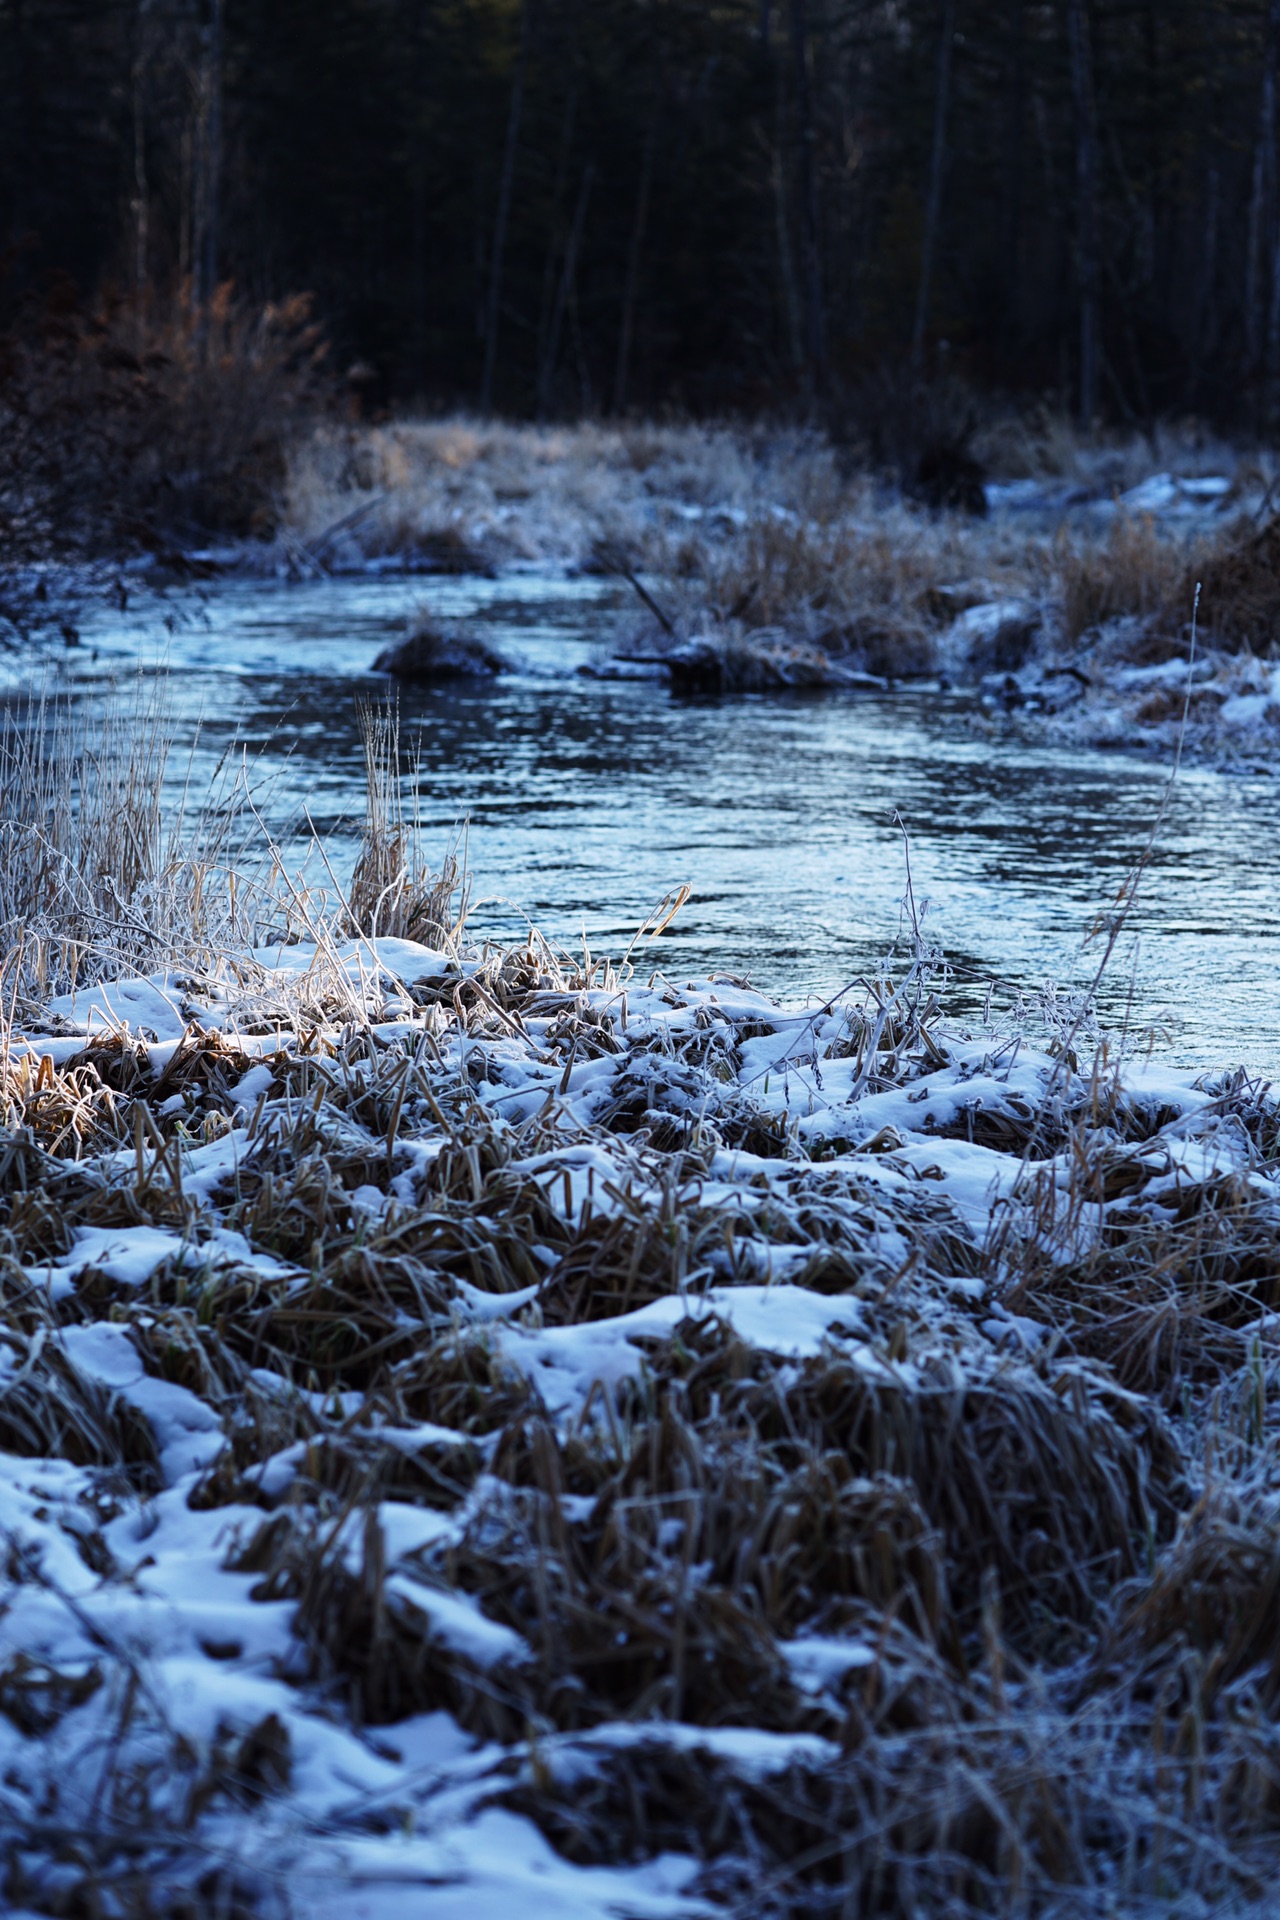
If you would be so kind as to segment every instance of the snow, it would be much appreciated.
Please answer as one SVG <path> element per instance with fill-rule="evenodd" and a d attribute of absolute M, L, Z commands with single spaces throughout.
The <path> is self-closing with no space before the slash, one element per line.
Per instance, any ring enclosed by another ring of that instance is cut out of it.
<path fill-rule="evenodd" d="M 1225 700 L 1220 710 L 1220 719 L 1229 726 L 1245 729 L 1253 727 L 1263 720 L 1272 702 L 1270 694 L 1245 694 L 1231 697 Z"/>
<path fill-rule="evenodd" d="M 169 1485 L 210 1464 L 223 1447 L 222 1425 L 215 1412 L 191 1391 L 176 1384 L 147 1375 L 132 1339 L 124 1327 L 101 1322 L 64 1328 L 59 1338 L 74 1367 L 85 1378 L 112 1389 L 145 1418 L 154 1436 L 165 1481 Z"/>
<path fill-rule="evenodd" d="M 820 1694 L 836 1686 L 846 1673 L 861 1670 L 874 1665 L 878 1656 L 875 1648 L 866 1641 L 819 1635 L 799 1636 L 784 1644 L 782 1650 L 798 1686 L 807 1693 Z"/>
<path fill-rule="evenodd" d="M 482 1668 L 529 1659 L 527 1645 L 515 1631 L 486 1617 L 473 1596 L 426 1586 L 394 1573 L 387 1583 L 388 1596 L 403 1601 L 423 1619 L 428 1636 L 436 1639 L 466 1660 Z"/>
<path fill-rule="evenodd" d="M 561 1778 L 581 1774 L 584 1758 L 595 1749 L 616 1753 L 663 1746 L 678 1752 L 697 1754 L 732 1765 L 735 1770 L 759 1782 L 794 1767 L 829 1768 L 837 1763 L 841 1751 L 835 1742 L 810 1734 L 779 1734 L 751 1728 L 721 1727 L 712 1728 L 668 1721 L 642 1723 L 610 1723 L 567 1741 L 560 1751 L 549 1750 L 543 1758 Z M 854 1649 L 849 1665 L 859 1664 L 860 1643 L 847 1643 Z"/>
<path fill-rule="evenodd" d="M 641 1341 L 668 1334 L 685 1319 L 721 1318 L 747 1344 L 784 1358 L 801 1359 L 817 1355 L 829 1339 L 858 1328 L 858 1304 L 840 1296 L 826 1297 L 801 1287 L 779 1284 L 770 1286 L 715 1287 L 698 1294 L 669 1296 L 612 1319 L 548 1329 L 506 1326 L 494 1332 L 495 1345 L 508 1363 L 535 1380 L 548 1410 L 571 1423 L 579 1418 L 595 1385 L 611 1387 L 640 1373 L 644 1358 Z M 902 1370 L 877 1358 L 865 1344 L 855 1339 L 844 1343 L 845 1356 L 881 1382 L 904 1381 Z"/>
<path fill-rule="evenodd" d="M 88 1037 L 127 1030 L 149 1032 L 154 1039 L 179 1038 L 187 1026 L 173 993 L 162 978 L 149 979 L 127 978 L 54 998 L 47 1009 L 55 1018 L 76 1023 Z"/>
<path fill-rule="evenodd" d="M 718 1920 L 724 1910 L 687 1894 L 696 1864 L 680 1856 L 662 1855 L 636 1868 L 573 1867 L 558 1856 L 530 1823 L 494 1807 L 444 1838 L 401 1835 L 392 1840 L 321 1842 L 312 1860 L 289 1873 L 290 1894 L 308 1920 L 404 1920 L 410 1897 L 415 1920 L 499 1920 L 517 1914 L 525 1920 L 689 1920 Z"/>
<path fill-rule="evenodd" d="M 1225 502 L 1233 490 L 1233 482 L 1226 476 L 1182 477 L 1169 472 L 1156 473 L 1117 497 L 1116 506 L 1129 514 L 1147 514 L 1163 517 L 1196 514 Z"/>
<path fill-rule="evenodd" d="M 641 1719 L 486 1743 L 444 1711 L 414 1712 L 394 1726 L 361 1727 L 341 1689 L 312 1673 L 295 1598 L 277 1596 L 240 1557 L 269 1528 L 292 1523 L 321 1486 L 356 1485 L 319 1529 L 331 1571 L 357 1589 L 376 1572 L 378 1620 L 458 1674 L 481 1675 L 497 1700 L 533 1672 L 537 1620 L 497 1618 L 491 1594 L 451 1583 L 449 1570 L 470 1526 L 503 1519 L 516 1495 L 502 1474 L 502 1428 L 473 1435 L 429 1419 L 392 1425 L 380 1394 L 241 1361 L 270 1439 L 236 1479 L 230 1442 L 246 1439 L 244 1404 L 231 1371 L 225 1403 L 161 1377 L 165 1341 L 147 1339 L 162 1311 L 146 1282 L 167 1265 L 210 1277 L 226 1266 L 250 1273 L 266 1297 L 296 1304 L 311 1275 L 224 1218 L 231 1177 L 261 1152 L 272 1127 L 177 1141 L 185 1212 L 127 1226 L 77 1226 L 68 1254 L 26 1272 L 65 1325 L 0 1334 L 0 1397 L 50 1357 L 147 1424 L 163 1484 L 140 1492 L 124 1470 L 0 1454 L 0 1542 L 11 1551 L 0 1606 L 0 1670 L 15 1651 L 104 1682 L 37 1741 L 0 1715 L 0 1781 L 32 1807 L 56 1780 L 68 1806 L 91 1807 L 100 1763 L 133 1699 L 125 1756 L 149 1778 L 159 1817 L 178 1817 L 191 1781 L 173 1763 L 175 1736 L 201 1765 L 225 1742 L 276 1725 L 288 1776 L 251 1811 L 219 1803 L 199 1831 L 202 1847 L 226 1846 L 246 1868 L 285 1882 L 298 1920 L 541 1917 L 707 1920 L 694 1860 L 668 1855 L 611 1867 L 570 1866 L 532 1822 L 498 1803 L 516 1779 L 574 1784 L 663 1747 L 747 1783 L 838 1764 L 839 1744 L 823 1735 Z M 527 1010 L 527 1035 L 494 1021 L 480 1032 L 432 1031 L 442 1088 L 466 1073 L 468 1127 L 484 1106 L 498 1138 L 537 1113 L 500 1177 L 536 1185 L 551 1212 L 532 1258 L 552 1278 L 568 1235 L 627 1214 L 717 1223 L 682 1285 L 614 1317 L 544 1325 L 546 1280 L 505 1292 L 434 1268 L 429 1235 L 419 1261 L 448 1306 L 401 1313 L 397 1333 L 473 1341 L 504 1385 L 527 1378 L 563 1439 L 595 1413 L 602 1434 L 618 1413 L 611 1390 L 644 1377 L 653 1354 L 685 1321 L 719 1320 L 786 1379 L 827 1352 L 879 1387 L 916 1388 L 929 1344 L 986 1379 L 1050 1364 L 1045 1327 L 1004 1307 L 983 1278 L 934 1266 L 916 1282 L 914 1220 L 924 1217 L 975 1243 L 1021 1176 L 1020 1159 L 963 1137 L 976 1113 L 1028 1115 L 1065 1091 L 1060 1067 L 1032 1046 L 945 1032 L 874 1080 L 842 1051 L 850 1030 L 841 1002 L 799 1012 L 724 982 L 655 982 L 572 998 L 636 1048 L 591 1059 L 554 1054 L 553 1011 Z M 1207 1089 L 1156 1061 L 1123 1066 L 1122 1099 L 1161 1111 L 1161 1132 L 1138 1151 L 1150 1199 L 1232 1172 L 1274 1203 L 1275 1178 Z M 443 972 L 446 956 L 408 941 L 265 949 L 254 956 L 267 990 L 286 996 L 313 973 L 340 974 L 379 1016 L 369 1032 L 389 1046 L 424 1033 L 421 1016 L 382 1020 L 401 982 Z M 345 1194 L 365 1245 L 421 1226 L 424 1174 L 448 1143 L 435 1114 L 406 1102 L 389 1194 L 364 1184 Z M 815 1631 L 779 1643 L 785 1666 L 818 1726 L 838 1721 L 849 1684 L 881 1657 L 874 1632 Z M 175 978 L 165 975 L 81 994 L 64 1018 L 145 1027 L 156 1067 L 193 1017 Z M 679 1172 L 640 1135 L 611 1134 L 598 1124 L 624 1081 L 665 1112 L 708 1127 L 709 1147 Z M 719 1095 L 788 1128 L 775 1157 L 715 1142 Z M 800 1283 L 805 1267 L 834 1248 L 873 1280 L 830 1295 Z M 910 1358 L 895 1359 L 876 1305 L 894 1287 L 913 1296 Z M 403 1488 L 452 1453 L 461 1490 L 452 1505 L 413 1500 Z M 233 1118 L 284 1099 L 264 1057 L 235 1086 Z M 1080 1207 L 1061 1258 L 1095 1243 L 1121 1199 Z M 578 1489 L 559 1500 L 563 1526 L 588 1526 L 595 1497 Z M 133 1155 L 100 1155 L 99 1176 L 132 1192 Z M 688 1041 L 711 1044 L 725 1080 L 673 1056 Z M 360 1477 L 376 1446 L 392 1464 L 396 1497 Z M 1067 1194 L 1070 1164 L 1044 1149 L 1039 1172 Z M 215 989 L 200 1017 L 234 1022 L 234 996 Z M 320 1047 L 337 1045 L 342 1009 L 311 1028 Z M 657 1549 L 678 1555 L 683 1527 L 669 1518 Z M 333 1111 L 325 1124 L 362 1138 L 351 1117 Z M 346 1064 L 354 1085 L 374 1067 L 356 1054 Z M 87 1270 L 111 1284 L 73 1296 Z M 1094 1376 L 1053 1363 L 1082 1392 Z M 85 1298 L 106 1300 L 97 1319 L 80 1319 Z"/>
<path fill-rule="evenodd" d="M 32 1270 L 32 1278 L 46 1278 L 53 1298 L 57 1300 L 73 1289 L 76 1280 L 89 1268 L 97 1269 L 122 1286 L 137 1288 L 143 1285 L 160 1264 L 170 1258 L 184 1259 L 192 1252 L 186 1240 L 171 1231 L 146 1225 L 130 1228 L 83 1228 L 76 1231 L 71 1256 L 46 1268 Z"/>

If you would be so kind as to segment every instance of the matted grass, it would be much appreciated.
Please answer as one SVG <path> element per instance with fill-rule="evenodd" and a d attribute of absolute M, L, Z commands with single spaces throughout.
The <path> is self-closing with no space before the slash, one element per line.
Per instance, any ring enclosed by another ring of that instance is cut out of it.
<path fill-rule="evenodd" d="M 217 865 L 135 947 L 77 933 L 79 980 L 149 964 L 176 997 L 172 1030 L 156 1039 L 38 998 L 33 941 L 49 956 L 83 892 L 69 885 L 10 959 L 0 1147 L 0 1568 L 0 1866 L 5 1900 L 39 1913 L 282 1912 L 285 1878 L 321 1857 L 339 1901 L 366 1871 L 428 1874 L 393 1851 L 414 1823 L 447 1835 L 456 1863 L 487 1807 L 534 1822 L 572 1869 L 621 1870 L 684 1855 L 683 1908 L 773 1916 L 1162 1912 L 1184 1895 L 1248 1902 L 1280 1872 L 1276 1667 L 1277 1103 L 1247 1078 L 1144 1084 L 947 1027 L 936 958 L 918 946 L 836 1004 L 788 1013 L 725 976 L 692 986 L 530 939 L 507 953 L 462 944 L 458 871 L 428 872 L 399 799 L 393 722 L 372 718 L 365 879 L 323 900 L 279 883 L 300 939 L 275 966 L 211 948 Z M 47 825 L 65 732 L 10 755 Z M 379 1767 L 377 1788 L 319 1794 L 322 1748 L 346 1781 Z M 168 857 L 154 837 L 129 897 L 141 899 Z M 144 792 L 142 775 L 106 764 L 104 792 Z"/>

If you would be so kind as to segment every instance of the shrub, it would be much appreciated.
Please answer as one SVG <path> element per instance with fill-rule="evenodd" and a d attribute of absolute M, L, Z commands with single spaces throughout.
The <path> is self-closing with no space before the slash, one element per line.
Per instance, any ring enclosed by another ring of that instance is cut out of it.
<path fill-rule="evenodd" d="M 202 314 L 181 296 L 132 304 L 106 297 L 92 308 L 81 303 L 69 282 L 52 285 L 40 310 L 25 312 L 0 343 L 0 541 L 14 559 L 51 552 L 153 548 L 209 532 L 268 535 L 274 527 L 290 435 L 321 397 L 325 344 L 305 294 L 255 310 L 224 284 Z"/>

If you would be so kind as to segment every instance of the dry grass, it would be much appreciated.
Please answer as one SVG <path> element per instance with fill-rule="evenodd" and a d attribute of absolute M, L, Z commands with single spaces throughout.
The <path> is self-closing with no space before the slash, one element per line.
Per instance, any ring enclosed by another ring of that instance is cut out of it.
<path fill-rule="evenodd" d="M 829 513 L 843 492 L 831 451 L 819 436 L 792 431 L 591 424 L 541 429 L 458 418 L 366 428 L 325 426 L 296 448 L 290 460 L 287 523 L 292 537 L 328 563 L 392 553 L 428 570 L 484 569 L 508 558 L 588 563 L 601 546 L 615 545 L 639 559 L 655 520 L 688 512 L 738 512 L 776 502 L 808 515 Z"/>
<path fill-rule="evenodd" d="M 727 1911 L 757 1916 L 1043 1914 L 1257 1893 L 1280 1868 L 1276 1693 L 1275 1332 L 1280 1215 L 1270 1193 L 1280 1121 L 1268 1090 L 1239 1078 L 1215 1085 L 1195 1127 L 1237 1151 L 1231 1170 L 1171 1178 L 1186 1116 L 1064 1063 L 1045 1104 L 1010 1090 L 960 1108 L 944 1130 L 1028 1163 L 998 1232 L 985 1240 L 882 1139 L 887 1162 L 829 1139 L 813 1149 L 761 1102 L 742 1049 L 773 1025 L 726 999 L 683 1026 L 638 1020 L 630 966 L 558 954 L 535 936 L 510 952 L 460 950 L 456 873 L 427 874 L 397 782 L 395 720 L 366 717 L 370 810 L 359 884 L 292 907 L 328 943 L 350 928 L 432 934 L 420 977 L 341 986 L 332 966 L 266 1017 L 249 983 L 229 1031 L 201 1030 L 194 987 L 189 1032 L 161 1058 L 135 1035 L 0 1059 L 1 1444 L 11 1456 L 92 1467 L 97 1491 L 74 1546 L 109 1592 L 130 1590 L 103 1528 L 157 1488 L 161 1457 L 150 1424 L 73 1364 L 71 1330 L 111 1323 L 148 1377 L 194 1393 L 221 1425 L 223 1448 L 187 1491 L 259 1598 L 292 1608 L 296 1697 L 356 1730 L 443 1708 L 496 1748 L 483 1794 L 532 1816 L 572 1860 L 617 1862 L 687 1849 Z M 3 1897 L 45 1910 L 148 1912 L 139 1885 L 166 1886 L 212 1809 L 253 1820 L 291 1794 L 288 1728 L 258 1717 L 186 1755 L 165 1735 L 135 1778 L 69 1848 L 65 1822 L 6 1814 Z M 114 802 L 56 826 L 56 726 L 10 749 L 12 804 L 91 880 L 120 855 L 121 818 L 139 837 L 132 898 L 169 870 L 153 818 L 152 746 L 102 778 Z M 825 1064 L 850 1065 L 859 1093 L 902 1087 L 947 1065 L 934 958 L 921 947 L 897 980 L 877 981 L 822 1033 Z M 635 1363 L 566 1417 L 545 1399 L 520 1347 L 673 1300 L 679 1310 L 632 1345 Z M 743 1340 L 722 1300 L 773 1270 L 836 1305 L 826 1344 L 791 1360 Z M 0 1714 L 31 1728 L 77 1724 L 126 1670 L 106 1646 L 86 1674 L 21 1656 L 0 1667 Z M 167 1226 L 183 1243 L 139 1284 L 69 1260 L 81 1227 Z M 162 941 L 114 953 L 154 959 L 216 930 L 175 887 Z M 250 1112 L 238 1097 L 259 1019 L 283 1042 Z M 49 977 L 59 913 L 83 912 L 80 893 L 47 865 L 42 932 Z M 237 1152 L 217 1182 L 192 1182 L 191 1155 L 235 1129 Z M 498 1639 L 492 1657 L 440 1627 L 442 1598 Z M 440 1521 L 396 1558 L 386 1503 Z M 247 1865 L 237 1897 L 251 1914 L 268 1899 Z M 767 1761 L 735 1739 L 798 1740 Z M 112 957 L 75 931 L 82 970 Z M 5 1576 L 15 1587 L 41 1576 L 10 1552 Z M 599 1170 L 575 1203 L 565 1166 Z M 69 1276 L 55 1291 L 31 1277 L 54 1260 Z M 202 879 L 200 913 L 218 898 L 215 861 Z M 754 1156 L 735 1184 L 724 1171 L 732 1151 Z"/>
<path fill-rule="evenodd" d="M 1270 513 L 1261 525 L 1246 519 L 1201 560 L 1195 577 L 1201 584 L 1201 618 L 1209 635 L 1231 649 L 1268 653 L 1280 639 L 1280 515 Z M 1183 598 L 1194 587 L 1189 571 L 1182 584 Z"/>
<path fill-rule="evenodd" d="M 1125 492 L 1155 473 L 1169 471 L 1188 476 L 1237 476 L 1243 481 L 1246 467 L 1253 465 L 1266 484 L 1268 464 L 1243 461 L 1239 449 L 1195 421 L 1161 420 L 1147 433 L 1121 429 L 1082 428 L 1071 416 L 1043 407 L 1027 412 L 1006 411 L 983 422 L 975 435 L 975 450 L 992 474 L 1009 480 L 1024 478 L 1064 481 L 1105 498 Z"/>
<path fill-rule="evenodd" d="M 451 949 L 465 918 L 467 887 L 461 848 L 448 851 L 437 874 L 420 857 L 415 819 L 405 811 L 395 707 L 364 707 L 360 717 L 366 752 L 366 810 L 352 881 L 345 891 L 330 874 L 327 888 L 288 873 L 265 829 L 251 769 L 242 756 L 224 756 L 198 805 L 191 800 L 192 766 L 174 765 L 173 734 L 164 685 L 139 683 L 132 697 L 89 718 L 52 696 L 4 716 L 0 734 L 0 966 L 7 1011 L 120 975 L 184 969 L 197 980 L 231 979 L 245 999 L 261 969 L 240 957 L 263 945 L 310 939 L 325 949 L 352 932 L 407 937 Z M 226 956 L 238 956 L 230 976 Z"/>
<path fill-rule="evenodd" d="M 1207 535 L 1199 521 L 1114 511 L 1108 502 L 1164 465 L 1185 478 L 1213 471 L 1233 481 L 1227 500 L 1238 508 L 1266 495 L 1267 471 L 1189 429 L 1165 429 L 1148 440 L 1083 438 L 1066 422 L 1050 419 L 990 427 L 983 454 L 992 472 L 1069 483 L 1092 505 L 1055 524 L 1052 511 L 980 522 L 958 513 L 929 511 L 843 464 L 831 442 L 812 432 L 730 426 L 525 428 L 459 419 L 371 428 L 323 428 L 291 460 L 285 558 L 305 571 L 391 555 L 421 570 L 490 572 L 513 559 L 577 567 L 638 581 L 648 600 L 631 602 L 617 637 L 621 652 L 660 657 L 693 646 L 687 684 L 715 692 L 837 684 L 852 670 L 899 678 L 942 673 L 967 679 L 1032 663 L 1096 656 L 1103 679 L 1111 666 L 1170 658 L 1182 649 L 1197 579 L 1205 582 L 1203 632 L 1233 647 L 1270 645 L 1280 606 L 1268 536 L 1240 523 Z M 1004 643 L 988 628 L 955 626 L 958 616 L 981 607 L 1002 608 Z"/>
<path fill-rule="evenodd" d="M 86 728 L 65 704 L 43 701 L 20 716 L 7 711 L 0 739 L 0 790 L 3 794 L 3 823 L 0 827 L 0 941 L 8 958 L 9 989 L 44 998 L 116 970 L 150 971 L 180 958 L 206 969 L 227 946 L 253 944 L 253 882 L 236 891 L 227 883 L 239 846 L 235 814 L 216 792 L 192 820 L 167 811 L 165 787 L 172 741 L 162 693 L 144 691 L 140 682 L 132 710 L 126 705 Z M 222 785 L 235 797 L 235 771 Z"/>
<path fill-rule="evenodd" d="M 1176 635 L 1190 619 L 1193 594 L 1185 591 L 1189 569 L 1194 576 L 1199 564 L 1194 554 L 1189 561 L 1185 543 L 1160 532 L 1152 517 L 1120 515 L 1112 521 L 1104 539 L 1097 542 L 1060 540 L 1055 558 L 1064 636 L 1071 643 L 1117 619 L 1155 620 Z"/>
<path fill-rule="evenodd" d="M 771 515 L 752 520 L 731 539 L 684 536 L 673 555 L 673 570 L 686 582 L 682 622 L 693 630 L 707 622 L 740 624 L 744 630 L 779 629 L 878 674 L 911 675 L 930 671 L 935 663 L 930 639 L 936 627 L 930 597 L 939 580 L 967 571 L 964 533 L 960 528 L 941 527 L 913 542 L 895 536 L 897 530 L 840 523 L 824 525 Z"/>
<path fill-rule="evenodd" d="M 438 874 L 425 866 L 420 853 L 420 827 L 416 818 L 405 813 L 398 712 L 394 703 L 378 707 L 362 701 L 358 713 L 365 762 L 366 810 L 362 837 L 348 895 L 352 931 L 365 935 L 410 939 L 427 946 L 452 948 L 464 925 L 469 905 L 464 854 L 451 850 L 445 856 Z"/>

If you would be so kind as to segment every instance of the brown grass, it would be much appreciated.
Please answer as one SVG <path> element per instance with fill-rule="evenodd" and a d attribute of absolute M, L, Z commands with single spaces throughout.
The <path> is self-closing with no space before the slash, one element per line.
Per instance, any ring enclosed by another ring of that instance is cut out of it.
<path fill-rule="evenodd" d="M 0 1056 L 0 1312 L 9 1359 L 0 1381 L 0 1442 L 11 1454 L 92 1465 L 99 1499 L 75 1539 L 96 1580 L 123 1581 L 102 1528 L 156 1487 L 159 1451 L 147 1422 L 72 1366 L 63 1331 L 108 1319 L 126 1334 L 145 1372 L 199 1395 L 225 1436 L 189 1503 L 228 1527 L 227 1560 L 293 1613 L 298 1700 L 362 1729 L 442 1707 L 497 1748 L 484 1794 L 531 1815 L 572 1860 L 620 1861 L 688 1848 L 727 1911 L 762 1916 L 1048 1914 L 1189 1893 L 1241 1898 L 1273 1879 L 1280 1859 L 1275 1608 L 1279 1534 L 1272 1495 L 1280 1219 L 1266 1191 L 1280 1126 L 1269 1091 L 1239 1076 L 1216 1084 L 1197 1126 L 1250 1144 L 1253 1172 L 1169 1183 L 1170 1153 L 1187 1121 L 1065 1061 L 1045 1106 L 1011 1093 L 961 1110 L 947 1131 L 1028 1162 L 999 1232 L 984 1240 L 924 1181 L 874 1179 L 876 1166 L 830 1141 L 812 1155 L 741 1080 L 744 1042 L 772 1029 L 757 1009 L 668 1034 L 626 1023 L 627 966 L 559 955 L 536 936 L 507 953 L 458 947 L 455 879 L 424 876 L 396 781 L 394 718 L 371 719 L 368 874 L 316 929 L 434 925 L 444 950 L 416 978 L 343 989 L 324 967 L 276 1018 L 270 1085 L 247 1115 L 234 1091 L 255 1054 L 246 1034 L 190 1031 L 160 1069 L 137 1036 L 107 1036 L 54 1059 Z M 910 1084 L 949 1057 L 924 951 L 899 981 L 875 981 L 824 1045 L 868 1091 Z M 152 1847 L 190 1848 L 207 1809 L 253 1811 L 290 1792 L 287 1728 L 227 1726 L 183 1773 L 183 1821 L 136 1792 Z M 673 1322 L 633 1344 L 633 1365 L 572 1418 L 554 1418 L 519 1361 L 519 1334 L 582 1326 L 674 1298 Z M 745 1343 L 705 1293 L 759 1280 L 769 1264 L 838 1307 L 826 1346 L 794 1361 Z M 90 1265 L 54 1296 L 32 1273 L 69 1253 L 78 1227 L 147 1223 L 180 1231 L 188 1248 L 133 1287 Z M 92 1694 L 52 1663 L 0 1665 L 0 1711 L 36 1725 L 89 1712 L 124 1657 L 106 1647 Z M 66 1883 L 89 1913 L 124 1885 L 124 1802 L 87 1834 Z M 32 1827 L 0 1848 L 10 1901 L 66 1843 Z M 592 1204 L 571 1212 L 546 1154 L 578 1147 L 605 1164 Z M 441 1594 L 508 1637 L 492 1662 L 458 1646 L 436 1622 Z M 430 1511 L 445 1530 L 395 1562 L 380 1509 L 388 1499 Z M 236 1126 L 235 1167 L 208 1193 L 185 1177 L 191 1151 Z M 597 1077 L 591 1114 L 568 1111 L 556 1090 L 589 1060 Z M 497 1310 L 529 1288 L 511 1335 L 473 1318 L 474 1288 Z M 751 1760 L 730 1739 L 752 1732 L 812 1742 Z M 547 1075 L 530 1107 L 502 1076 L 516 1058 Z M 232 1229 L 286 1267 L 264 1273 L 213 1230 Z M 761 1155 L 726 1196 L 723 1148 Z M 814 1677 L 802 1654 L 818 1640 L 850 1654 Z M 38 1578 L 20 1555 L 5 1577 Z"/>
<path fill-rule="evenodd" d="M 1183 592 L 1189 571 L 1185 546 L 1161 533 L 1151 516 L 1116 515 L 1102 542 L 1060 540 L 1054 557 L 1065 639 L 1072 642 L 1115 619 L 1155 620 L 1176 633 L 1190 620 L 1193 595 Z"/>
<path fill-rule="evenodd" d="M 1234 650 L 1248 648 L 1261 653 L 1273 648 L 1280 639 L 1280 515 L 1270 514 L 1260 527 L 1250 521 L 1237 528 L 1205 558 L 1196 575 L 1201 583 L 1201 619 L 1209 635 Z M 1184 598 L 1193 585 L 1189 575 L 1183 582 Z"/>

